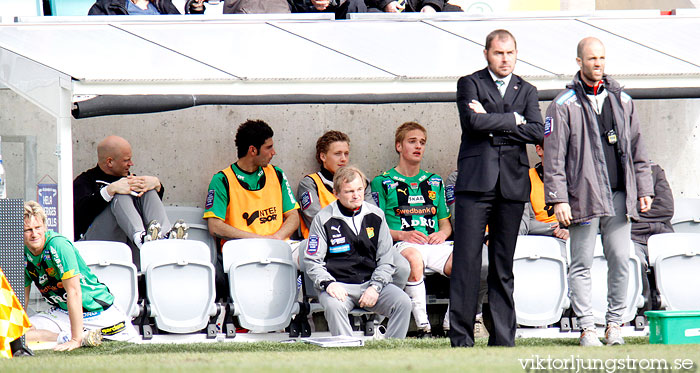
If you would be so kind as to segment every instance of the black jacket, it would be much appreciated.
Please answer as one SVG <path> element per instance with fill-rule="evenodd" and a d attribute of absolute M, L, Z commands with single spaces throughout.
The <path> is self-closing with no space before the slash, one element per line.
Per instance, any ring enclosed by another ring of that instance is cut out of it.
<path fill-rule="evenodd" d="M 437 12 L 442 11 L 445 6 L 446 0 L 407 0 L 405 3 L 405 8 L 404 12 L 420 12 L 424 6 L 429 5 L 433 7 Z M 369 8 L 375 8 L 384 11 L 384 7 L 394 0 L 367 0 L 366 3 Z"/>
<path fill-rule="evenodd" d="M 654 187 L 654 199 L 650 210 L 644 213 L 640 212 L 638 220 L 633 222 L 631 226 L 631 236 L 632 240 L 638 243 L 646 245 L 649 237 L 655 234 L 674 232 L 671 224 L 671 220 L 674 214 L 674 201 L 672 191 L 666 178 L 664 170 L 658 164 L 651 164 Z"/>
<path fill-rule="evenodd" d="M 486 192 L 492 190 L 500 179 L 500 190 L 503 197 L 511 200 L 525 202 L 529 200 L 530 184 L 528 173 L 529 163 L 526 147 L 527 143 L 537 144 L 542 141 L 544 130 L 541 113 L 539 108 L 537 88 L 513 73 L 503 99 L 488 70 L 484 69 L 467 76 L 460 78 L 457 84 L 457 106 L 459 111 L 462 133 L 458 161 L 459 174 L 455 187 L 455 192 Z M 479 101 L 487 114 L 477 114 L 467 106 L 473 100 Z M 516 125 L 514 111 L 525 117 L 527 124 Z"/>
<path fill-rule="evenodd" d="M 310 228 L 309 238 L 303 259 L 306 272 L 317 288 L 323 290 L 328 283 L 336 281 L 351 284 L 361 284 L 368 281 L 382 288 L 392 281 L 392 276 L 395 270 L 392 253 L 393 244 L 383 211 L 365 201 L 358 211 L 349 211 L 336 200 L 319 212 L 314 219 Z"/>
<path fill-rule="evenodd" d="M 105 201 L 100 192 L 102 188 L 111 183 L 120 179 L 122 177 L 109 175 L 102 171 L 98 166 L 95 167 L 80 174 L 73 182 L 74 238 L 76 240 L 80 239 L 81 235 L 85 233 L 96 217 L 108 206 L 110 202 Z M 161 185 L 161 189 L 158 195 L 162 199 L 164 192 L 164 186 Z"/>
<path fill-rule="evenodd" d="M 95 4 L 90 9 L 87 15 L 128 15 L 126 3 L 127 0 L 97 0 Z M 181 14 L 177 8 L 173 4 L 170 0 L 156 0 L 151 2 L 156 8 L 160 14 L 174 14 L 178 15 Z"/>

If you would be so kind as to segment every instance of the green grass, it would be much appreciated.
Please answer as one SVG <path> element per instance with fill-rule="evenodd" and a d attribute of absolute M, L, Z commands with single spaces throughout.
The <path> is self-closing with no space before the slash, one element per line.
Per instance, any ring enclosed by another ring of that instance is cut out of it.
<path fill-rule="evenodd" d="M 130 371 L 167 371 L 203 373 L 228 371 L 265 372 L 394 372 L 398 371 L 461 372 L 525 372 L 518 359 L 527 359 L 537 355 L 541 358 L 572 359 L 627 359 L 664 359 L 673 366 L 675 359 L 691 359 L 694 365 L 690 371 L 697 371 L 697 365 L 700 361 L 700 350 L 697 345 L 649 345 L 646 338 L 627 338 L 627 345 L 613 347 L 581 348 L 576 345 L 577 339 L 518 339 L 515 348 L 502 348 L 486 347 L 486 340 L 478 340 L 476 347 L 469 349 L 451 349 L 446 338 L 428 340 L 368 341 L 364 347 L 336 349 L 325 349 L 303 343 L 285 343 L 267 342 L 245 343 L 181 344 L 153 344 L 139 345 L 116 342 L 107 343 L 95 348 L 84 348 L 68 353 L 58 353 L 51 351 L 37 351 L 35 357 L 0 361 L 0 372 L 34 372 L 53 371 L 57 372 Z"/>

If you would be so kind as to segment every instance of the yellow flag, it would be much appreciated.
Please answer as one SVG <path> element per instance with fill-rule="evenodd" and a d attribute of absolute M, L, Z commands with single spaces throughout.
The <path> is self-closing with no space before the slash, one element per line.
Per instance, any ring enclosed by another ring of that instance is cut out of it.
<path fill-rule="evenodd" d="M 28 317 L 21 304 L 12 289 L 8 281 L 0 268 L 0 358 L 11 358 L 12 354 L 9 343 L 22 336 L 31 325 Z"/>

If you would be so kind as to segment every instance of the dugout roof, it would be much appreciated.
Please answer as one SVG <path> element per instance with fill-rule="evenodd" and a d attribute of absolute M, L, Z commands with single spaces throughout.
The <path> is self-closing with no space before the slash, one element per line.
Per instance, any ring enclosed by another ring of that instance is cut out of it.
<path fill-rule="evenodd" d="M 700 38 L 700 12 L 686 11 L 670 16 L 659 16 L 657 11 L 577 13 L 527 13 L 481 16 L 460 13 L 416 14 L 359 14 L 351 20 L 334 20 L 326 14 L 277 15 L 183 16 L 31 17 L 0 20 L 0 82 L 57 118 L 58 128 L 59 177 L 61 206 L 72 206 L 70 182 L 72 178 L 71 115 L 77 118 L 101 115 L 154 112 L 208 104 L 454 102 L 457 78 L 486 66 L 482 52 L 486 34 L 497 27 L 511 30 L 518 41 L 519 57 L 515 72 L 539 87 L 541 99 L 552 99 L 578 69 L 575 60 L 575 45 L 584 36 L 597 36 L 607 47 L 607 72 L 623 83 L 634 98 L 700 97 L 700 54 L 694 46 Z M 72 232 L 72 210 L 61 209 L 62 232 Z"/>
<path fill-rule="evenodd" d="M 453 101 L 456 79 L 484 67 L 482 51 L 486 33 L 497 28 L 508 28 L 518 39 L 519 59 L 515 72 L 538 86 L 543 99 L 551 99 L 571 78 L 578 68 L 574 60 L 576 43 L 584 36 L 596 36 L 606 44 L 608 59 L 606 72 L 616 77 L 637 97 L 700 97 L 700 54 L 693 46 L 700 37 L 700 13 L 691 11 L 672 16 L 658 16 L 657 10 L 584 14 L 559 13 L 477 16 L 460 13 L 444 13 L 433 16 L 369 14 L 356 15 L 354 20 L 333 20 L 331 15 L 255 16 L 251 17 L 229 16 L 32 17 L 18 18 L 15 23 L 0 24 L 0 81 L 22 94 L 43 91 L 53 97 L 48 81 L 62 81 L 61 86 L 71 91 L 70 101 L 78 102 L 99 96 L 103 99 L 76 105 L 75 117 L 122 113 L 158 111 L 203 104 L 346 102 L 360 103 Z M 143 95 L 158 95 L 152 100 L 143 100 Z"/>

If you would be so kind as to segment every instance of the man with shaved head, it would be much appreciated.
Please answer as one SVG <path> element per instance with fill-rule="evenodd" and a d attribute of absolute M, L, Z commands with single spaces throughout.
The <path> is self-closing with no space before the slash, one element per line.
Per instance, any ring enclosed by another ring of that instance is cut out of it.
<path fill-rule="evenodd" d="M 544 144 L 547 150 L 543 157 L 545 203 L 554 207 L 554 212 L 560 224 L 569 227 L 571 254 L 569 277 L 572 305 L 582 330 L 580 341 L 581 346 L 602 346 L 597 336 L 591 304 L 591 267 L 597 234 L 600 233 L 608 266 L 608 307 L 606 315 L 605 341 L 609 345 L 624 344 L 620 328 L 626 304 L 630 250 L 630 218 L 638 219 L 638 212 L 649 211 L 654 193 L 650 166 L 641 137 L 639 121 L 631 98 L 623 90 L 619 83 L 604 73 L 606 53 L 603 43 L 595 38 L 587 37 L 578 44 L 576 61 L 580 69 L 566 89 L 557 96 L 548 108 L 545 121 Z"/>
<path fill-rule="evenodd" d="M 185 238 L 187 227 L 180 219 L 173 227 L 166 214 L 161 200 L 165 189 L 156 176 L 135 176 L 129 170 L 133 166 L 131 146 L 128 141 L 118 136 L 108 136 L 97 145 L 98 162 L 95 167 L 80 174 L 74 181 L 74 229 L 75 239 L 116 241 L 133 243 L 138 249 L 146 241 L 162 238 Z M 137 264 L 139 255 L 134 251 L 134 259 Z"/>

